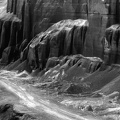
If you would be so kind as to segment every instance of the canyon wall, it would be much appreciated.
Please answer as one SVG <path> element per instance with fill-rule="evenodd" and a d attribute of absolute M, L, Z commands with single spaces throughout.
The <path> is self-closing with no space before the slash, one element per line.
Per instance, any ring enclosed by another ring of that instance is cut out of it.
<path fill-rule="evenodd" d="M 95 56 L 99 57 L 104 58 L 103 53 L 103 41 L 105 33 L 106 28 L 107 28 L 114 24 L 119 23 L 119 18 L 120 20 L 119 13 L 119 8 L 120 4 L 118 0 L 38 0 L 35 7 L 34 16 L 34 24 L 33 28 L 35 36 L 38 32 L 45 31 L 45 30 L 52 25 L 52 24 L 64 19 L 76 19 L 80 18 L 83 19 L 87 19 L 89 22 L 89 26 L 88 31 L 86 35 L 85 48 L 84 55 L 87 56 Z"/>
<path fill-rule="evenodd" d="M 61 20 L 71 19 L 75 20 L 76 19 L 84 19 L 88 20 L 89 24 L 89 27 L 87 28 L 87 32 L 85 32 L 84 41 L 84 46 L 80 46 L 80 49 L 78 46 L 79 52 L 81 48 L 82 50 L 83 48 L 82 53 L 84 56 L 94 57 L 93 56 L 99 57 L 103 59 L 109 63 L 119 63 L 119 60 L 110 59 L 113 53 L 114 54 L 115 53 L 116 58 L 119 59 L 119 44 L 118 46 L 119 40 L 119 24 L 116 29 L 112 28 L 113 29 L 108 29 L 111 25 L 116 24 L 120 22 L 120 12 L 119 14 L 120 8 L 120 1 L 118 0 L 8 0 L 7 5 L 7 13 L 1 17 L 1 39 L 0 41 L 4 41 L 4 38 L 7 39 L 7 42 L 1 42 L 2 44 L 0 56 L 1 58 L 1 63 L 6 64 L 10 63 L 12 61 L 16 61 L 21 55 L 25 59 L 23 56 L 25 50 L 24 50 L 30 41 L 32 42 L 36 38 L 37 38 L 39 42 L 39 33 L 44 32 L 51 26 L 55 23 Z M 118 31 L 117 38 L 116 37 L 117 42 L 113 45 L 115 40 L 114 37 L 116 32 L 114 31 Z M 109 39 L 108 35 L 111 35 L 112 39 Z M 81 39 L 76 38 L 74 39 L 78 39 L 78 43 L 79 43 Z M 27 53 L 30 50 L 28 46 Z M 9 34 L 8 38 L 5 36 Z M 4 24 L 8 24 L 9 25 L 4 25 Z M 113 32 L 109 32 L 109 31 L 109 30 Z M 33 39 L 31 38 L 36 37 Z M 7 18 L 7 23 L 6 21 Z M 77 37 L 77 32 L 76 35 Z"/>

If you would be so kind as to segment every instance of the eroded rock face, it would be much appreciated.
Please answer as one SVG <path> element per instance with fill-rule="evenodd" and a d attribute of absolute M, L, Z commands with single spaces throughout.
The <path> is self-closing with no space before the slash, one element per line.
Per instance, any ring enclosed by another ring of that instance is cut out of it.
<path fill-rule="evenodd" d="M 21 64 L 20 65 L 22 69 L 20 69 L 20 71 L 25 69 L 22 68 L 25 68 L 22 63 L 27 63 L 27 68 L 30 68 L 30 70 L 26 69 L 30 72 L 33 68 L 33 70 L 37 69 L 42 70 L 45 68 L 48 69 L 54 67 L 59 61 L 56 57 L 70 56 L 71 55 L 82 54 L 87 56 L 91 56 L 90 54 L 94 52 L 97 54 L 93 56 L 96 56 L 100 54 L 101 54 L 101 58 L 105 61 L 106 64 L 117 63 L 119 63 L 119 25 L 114 25 L 107 29 L 105 34 L 100 44 L 94 41 L 94 47 L 90 49 L 87 43 L 90 43 L 90 41 L 87 41 L 87 37 L 89 36 L 88 32 L 89 24 L 87 20 L 80 19 L 76 20 L 72 20 L 68 19 L 69 20 L 63 20 L 53 25 L 48 29 L 44 32 L 42 32 L 37 35 L 28 43 L 27 39 L 25 39 L 19 47 L 17 55 L 20 51 L 21 55 L 20 53 Z M 8 60 L 12 60 L 9 56 L 15 57 L 12 53 L 13 53 L 14 47 L 10 47 L 9 46 L 3 51 L 1 62 L 3 62 L 3 63 Z M 101 51 L 100 53 L 99 48 L 99 46 Z M 10 41 L 11 45 L 12 46 L 12 41 L 11 43 Z M 47 67 L 46 65 L 47 62 Z"/>
<path fill-rule="evenodd" d="M 120 56 L 119 51 L 120 53 L 120 48 L 119 43 L 120 45 L 119 41 L 120 43 L 119 39 L 120 41 L 120 25 L 116 24 L 117 25 L 112 25 L 112 26 L 106 29 L 105 38 L 106 42 L 105 40 L 106 44 L 105 52 L 107 59 L 108 57 L 108 61 L 106 62 L 111 63 L 120 63 L 120 59 L 119 61 Z"/>
<path fill-rule="evenodd" d="M 36 75 L 41 76 L 40 82 L 42 83 L 42 82 L 44 83 L 37 86 L 44 89 L 46 89 L 47 88 L 49 92 L 49 90 L 53 90 L 59 94 L 63 93 L 70 94 L 85 94 L 85 92 L 90 93 L 92 93 L 92 88 L 89 83 L 85 82 L 87 78 L 88 77 L 95 73 L 97 71 L 102 68 L 103 62 L 100 58 L 90 57 L 85 57 L 79 54 L 77 55 L 66 56 L 62 58 L 56 57 L 49 58 L 57 64 L 55 65 L 53 65 L 51 61 L 51 64 L 49 59 L 46 65 L 46 68 L 48 68 L 48 64 L 49 66 L 51 65 L 52 67 L 52 68 L 46 69 L 46 70 L 43 75 L 40 75 L 40 70 L 39 73 Z M 92 78 L 91 80 L 91 84 L 95 84 L 92 82 Z M 57 60 L 57 63 L 56 62 Z M 100 81 L 99 82 L 100 84 Z"/>
<path fill-rule="evenodd" d="M 3 120 L 38 120 L 33 117 L 27 114 L 21 113 L 18 112 L 14 110 L 14 105 L 10 104 L 2 104 L 4 105 L 0 105 L 0 119 Z"/>
<path fill-rule="evenodd" d="M 74 15 L 75 11 L 72 5 L 72 0 L 66 0 L 68 1 L 60 0 L 37 0 L 34 13 L 35 14 L 34 25 L 34 31 L 35 33 L 33 34 L 38 34 L 39 32 L 44 31 L 53 24 L 61 20 L 66 19 L 70 19 L 74 18 Z"/>
<path fill-rule="evenodd" d="M 98 16 L 101 17 L 101 23 L 102 21 L 102 17 L 104 20 L 105 18 L 108 25 L 109 23 L 114 21 L 114 16 L 115 18 L 118 13 L 115 12 L 118 10 L 118 1 L 116 0 L 112 1 L 106 0 L 80 0 L 82 1 L 76 0 L 37 0 L 35 7 L 34 14 L 35 17 L 34 22 L 34 30 L 35 34 L 37 34 L 42 31 L 44 31 L 52 24 L 64 19 L 76 19 L 80 18 L 85 19 L 91 19 L 91 16 L 94 20 L 97 16 L 96 15 L 96 13 L 100 14 Z M 110 22 L 109 21 L 110 18 Z M 94 22 L 93 23 L 94 25 Z"/>
<path fill-rule="evenodd" d="M 48 58 L 52 57 L 56 57 L 68 55 L 77 54 L 82 54 L 84 50 L 84 47 L 86 32 L 89 24 L 87 20 L 77 19 L 79 20 L 64 20 L 57 23 L 52 26 L 47 30 L 46 31 L 39 34 L 32 40 L 29 46 L 28 55 L 27 59 L 28 59 L 30 65 L 33 68 L 41 67 L 42 69 L 44 68 Z"/>
<path fill-rule="evenodd" d="M 5 13 L 6 11 L 7 4 L 7 0 L 1 0 L 0 3 L 0 13 Z"/>

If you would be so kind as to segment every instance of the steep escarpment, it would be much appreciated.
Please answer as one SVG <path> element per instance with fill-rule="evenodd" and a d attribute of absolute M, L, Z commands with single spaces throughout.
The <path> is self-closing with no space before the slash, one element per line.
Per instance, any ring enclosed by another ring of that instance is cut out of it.
<path fill-rule="evenodd" d="M 119 15 L 119 1 L 117 0 L 103 0 L 105 1 L 99 0 L 81 0 L 83 1 L 75 0 L 64 0 L 60 1 L 56 0 L 45 0 L 47 1 L 38 0 L 36 3 L 34 15 L 34 25 L 33 30 L 35 35 L 42 31 L 45 31 L 48 27 L 61 20 L 66 19 L 85 19 L 89 21 L 89 27 L 86 36 L 85 48 L 85 52 L 84 55 L 87 56 L 91 56 L 91 57 L 95 56 L 99 57 L 103 59 L 103 42 L 104 35 L 106 28 L 107 28 L 114 24 L 118 23 L 120 18 L 118 17 Z"/>
<path fill-rule="evenodd" d="M 65 61 L 65 63 L 68 64 L 66 61 L 71 61 L 71 55 L 73 60 L 74 59 L 74 55 L 78 56 L 81 54 L 85 56 L 85 60 L 82 59 L 84 66 L 90 66 L 88 72 L 91 75 L 84 80 L 80 84 L 89 86 L 90 87 L 89 91 L 95 92 L 95 91 L 100 89 L 108 83 L 115 79 L 118 75 L 119 69 L 111 67 L 109 71 L 109 65 L 112 63 L 119 63 L 119 25 L 110 26 L 120 20 L 115 17 L 120 13 L 115 12 L 120 8 L 116 5 L 120 3 L 117 1 L 88 1 L 56 1 L 49 0 L 44 1 L 40 0 L 34 2 L 32 1 L 16 1 L 8 1 L 8 5 L 7 9 L 8 13 L 4 14 L 1 18 L 1 64 L 10 64 L 4 68 L 10 70 L 19 70 L 20 72 L 25 70 L 33 75 L 43 76 L 48 70 L 53 68 L 60 64 L 61 66 L 60 60 Z M 100 64 L 94 61 L 89 63 L 90 62 L 86 63 L 87 57 L 92 57 L 88 59 L 94 59 L 96 56 L 101 58 L 104 62 Z M 101 69 L 101 65 L 106 67 L 103 70 L 93 74 L 90 72 L 94 72 L 98 69 Z M 75 58 L 76 59 L 72 61 L 73 63 L 70 68 L 74 66 L 79 60 Z M 91 81 L 91 83 L 89 79 L 93 79 L 92 76 L 96 76 L 95 80 Z M 110 75 L 114 76 L 109 79 L 104 81 L 104 77 L 106 80 Z M 76 19 L 79 15 L 85 19 Z M 10 23 L 5 28 L 4 22 Z M 33 37 L 30 41 L 30 32 Z M 69 73 L 74 76 L 77 76 L 77 72 L 75 75 Z M 83 71 L 84 75 L 88 75 Z M 5 42 L 6 38 L 9 41 Z M 102 74 L 103 77 L 99 78 Z M 8 18 L 8 21 L 4 21 Z M 65 18 L 67 20 L 61 20 Z M 70 20 L 75 18 L 76 20 Z M 6 36 L 7 33 L 10 36 Z M 59 15 L 59 17 L 56 16 Z"/>
<path fill-rule="evenodd" d="M 45 32 L 49 27 L 59 21 L 66 19 L 70 19 L 74 20 L 79 18 L 88 20 L 89 24 L 86 34 L 83 35 L 81 39 L 84 39 L 84 45 L 80 47 L 80 49 L 76 51 L 78 52 L 82 51 L 83 56 L 95 57 L 93 56 L 99 57 L 103 59 L 109 58 L 104 55 L 104 53 L 105 35 L 106 28 L 110 27 L 110 26 L 119 22 L 119 2 L 118 0 L 106 1 L 86 0 L 82 1 L 74 0 L 66 0 L 68 1 L 62 0 L 63 1 L 55 0 L 29 0 L 31 1 L 23 0 L 8 0 L 7 9 L 7 13 L 3 13 L 1 17 L 1 29 L 1 41 L 3 41 L 4 35 L 8 37 L 8 41 L 12 41 L 12 44 L 8 44 L 3 45 L 3 47 L 0 53 L 2 60 L 1 64 L 8 64 L 15 61 L 19 58 L 20 58 L 20 55 L 23 50 L 34 36 L 39 36 L 41 32 Z M 7 26 L 9 30 L 8 31 L 4 30 L 6 29 L 3 24 L 7 19 L 8 23 L 10 21 L 9 25 L 5 25 Z M 14 16 L 18 19 L 14 20 L 9 20 L 9 14 L 11 14 L 10 17 Z M 105 60 L 109 63 L 118 63 L 118 60 L 117 62 L 113 60 Z M 61 32 L 58 36 L 58 37 L 63 35 L 62 39 L 63 38 L 65 37 L 65 32 Z M 72 44 L 81 44 L 80 41 L 76 41 Z M 79 34 L 77 29 L 75 28 L 74 34 Z M 15 21 L 16 22 L 18 22 L 18 20 L 20 25 L 16 25 Z M 73 39 L 79 39 L 74 37 Z M 14 31 L 12 32 L 10 34 L 10 31 Z M 76 35 L 77 37 L 80 35 Z M 74 49 L 74 53 L 76 53 L 75 51 Z M 109 36 L 108 34 L 106 37 Z M 11 24 L 14 23 L 14 25 Z M 84 33 L 79 33 L 82 34 Z M 8 52 L 11 51 L 13 52 Z M 20 54 L 15 54 L 18 53 Z M 115 53 L 110 53 L 113 54 Z M 8 57 L 11 56 L 13 57 Z"/>
<path fill-rule="evenodd" d="M 84 20 L 79 20 L 79 19 L 77 20 L 73 20 L 75 21 L 69 20 L 64 20 L 57 23 L 50 27 L 49 29 L 42 33 L 38 34 L 38 37 L 34 39 L 33 40 L 31 44 L 29 45 L 28 50 L 28 54 L 27 58 L 29 62 L 30 66 L 32 66 L 32 68 L 38 67 L 42 66 L 41 67 L 42 70 L 44 68 L 48 58 L 53 57 L 57 57 L 69 55 L 76 54 L 81 54 L 83 53 L 83 49 L 85 41 L 86 32 L 89 24 L 88 21 Z"/>
<path fill-rule="evenodd" d="M 44 69 L 46 69 L 46 64 L 49 58 L 54 57 L 60 57 L 79 54 L 83 54 L 81 55 L 87 54 L 92 51 L 87 51 L 87 37 L 89 29 L 89 22 L 86 20 L 81 19 L 73 20 L 69 20 L 63 20 L 53 25 L 48 29 L 44 32 L 42 32 L 35 36 L 29 43 L 28 45 L 27 40 L 24 40 L 20 45 L 19 49 L 20 53 L 19 56 L 20 56 L 19 60 L 14 63 L 13 64 L 13 65 L 17 63 L 17 68 L 18 69 L 24 70 L 26 68 L 30 73 L 31 71 L 32 70 L 36 70 L 36 69 L 40 71 Z M 105 62 L 105 63 L 110 65 L 112 63 L 119 63 L 119 25 L 116 24 L 106 29 L 103 37 L 101 41 L 101 53 L 102 57 L 101 57 Z M 1 62 L 3 61 L 4 62 L 8 59 L 7 56 L 8 55 L 4 50 L 2 57 Z M 94 51 L 98 54 L 100 53 L 99 50 L 97 51 L 98 50 Z M 19 63 L 19 68 L 18 66 Z M 26 66 L 28 67 L 23 67 Z"/>
<path fill-rule="evenodd" d="M 112 25 L 112 26 L 106 29 L 105 36 L 105 41 L 104 41 L 106 45 L 105 44 L 105 49 L 106 57 L 108 54 L 108 62 L 111 63 L 118 63 L 119 64 L 120 63 L 119 58 L 120 45 L 119 47 L 120 42 L 119 39 L 120 41 L 120 25 L 118 24 L 114 25 Z"/>

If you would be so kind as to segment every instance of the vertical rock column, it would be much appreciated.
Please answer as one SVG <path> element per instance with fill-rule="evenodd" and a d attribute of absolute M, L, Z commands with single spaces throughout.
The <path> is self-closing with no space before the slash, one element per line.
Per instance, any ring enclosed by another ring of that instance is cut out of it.
<path fill-rule="evenodd" d="M 103 44 L 102 40 L 103 41 L 106 28 L 107 28 L 114 24 L 118 22 L 117 17 L 118 19 L 118 15 L 117 11 L 118 7 L 117 8 L 118 0 L 88 0 L 88 19 L 90 26 L 89 26 L 86 38 L 85 48 L 86 46 L 85 55 L 86 56 L 95 56 L 99 57 L 103 59 L 104 58 L 103 49 Z"/>
<path fill-rule="evenodd" d="M 27 0 L 8 0 L 8 2 L 7 11 L 14 14 L 15 15 L 20 19 L 22 20 L 22 24 L 23 34 L 23 40 L 27 39 L 29 42 L 30 38 L 30 28 L 29 30 L 30 26 L 30 19 L 29 12 L 30 2 Z"/>

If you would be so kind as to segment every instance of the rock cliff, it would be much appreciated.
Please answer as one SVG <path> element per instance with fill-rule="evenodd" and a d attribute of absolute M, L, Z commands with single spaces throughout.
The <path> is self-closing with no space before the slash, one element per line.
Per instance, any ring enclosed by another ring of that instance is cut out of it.
<path fill-rule="evenodd" d="M 4 12 L 2 16 L 1 17 L 1 32 L 0 37 L 1 35 L 1 39 L 0 41 L 5 41 L 2 39 L 10 39 L 7 41 L 12 41 L 10 42 L 4 42 L 0 42 L 3 44 L 1 48 L 0 55 L 2 64 L 8 64 L 12 61 L 16 61 L 21 56 L 28 56 L 26 55 L 22 55 L 23 53 L 26 54 L 32 54 L 30 53 L 37 50 L 33 50 L 33 47 L 28 50 L 24 50 L 26 46 L 31 44 L 31 39 L 39 39 L 39 36 L 44 36 L 49 29 L 48 28 L 57 22 L 58 22 L 65 19 L 70 19 L 74 20 L 79 18 L 88 20 L 89 24 L 89 28 L 88 26 L 86 32 L 86 27 L 81 27 L 79 28 L 74 26 L 72 30 L 71 28 L 71 33 L 67 35 L 69 36 L 64 35 L 66 34 L 66 30 L 59 31 L 59 35 L 58 33 L 52 34 L 50 39 L 63 39 L 60 41 L 62 45 L 62 43 L 64 38 L 68 37 L 69 40 L 70 34 L 71 34 L 74 40 L 72 41 L 74 45 L 70 46 L 71 50 L 69 51 L 67 47 L 69 47 L 71 40 L 65 41 L 69 43 L 66 47 L 65 54 L 62 49 L 63 46 L 58 46 L 60 47 L 59 52 L 54 50 L 56 45 L 54 46 L 52 42 L 50 42 L 50 46 L 50 48 L 48 47 L 49 50 L 56 52 L 51 54 L 50 53 L 49 57 L 62 55 L 82 53 L 85 56 L 93 57 L 94 56 L 99 57 L 106 60 L 109 63 L 118 63 L 118 59 L 117 61 L 113 60 L 109 60 L 107 59 L 112 59 L 110 54 L 109 55 L 110 50 L 105 46 L 107 42 L 107 39 L 109 32 L 106 32 L 108 34 L 105 34 L 106 29 L 107 28 L 114 24 L 118 23 L 119 21 L 119 1 L 117 0 L 106 0 L 102 1 L 92 0 L 81 0 L 83 1 L 75 0 L 29 0 L 31 1 L 23 0 L 8 0 L 7 5 L 7 13 Z M 45 51 L 45 45 L 42 44 L 38 49 L 40 54 L 42 54 L 38 56 L 45 56 L 43 57 L 44 59 L 48 55 L 49 51 L 47 50 L 45 54 L 43 55 L 41 51 Z M 30 65 L 35 64 L 34 68 L 38 67 L 38 62 L 40 59 L 39 57 L 36 63 L 32 63 L 29 61 Z M 78 41 L 78 36 L 81 36 L 80 40 Z M 32 56 L 34 57 L 38 53 L 36 53 Z M 29 50 L 29 53 L 22 52 L 24 51 L 28 52 Z M 5 38 L 4 35 L 9 37 Z M 107 53 L 106 54 L 107 49 L 109 52 Z M 111 49 L 111 54 L 115 53 L 112 53 L 113 49 L 112 51 Z M 8 28 L 7 31 L 4 29 Z M 32 58 L 27 58 L 30 60 Z M 80 46 L 80 49 L 77 48 Z M 23 58 L 25 60 L 26 58 L 27 57 Z M 16 25 L 16 23 L 18 24 L 20 25 Z M 41 33 L 41 32 L 45 32 L 45 33 Z M 47 39 L 49 38 L 45 38 L 43 39 Z M 49 43 L 45 43 L 45 44 L 49 44 Z M 45 62 L 42 66 L 44 66 Z M 57 38 L 53 37 L 56 36 Z M 32 46 L 34 43 L 33 41 Z"/>

